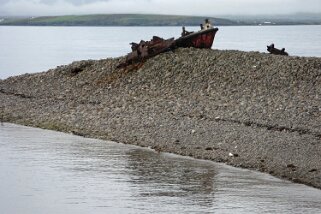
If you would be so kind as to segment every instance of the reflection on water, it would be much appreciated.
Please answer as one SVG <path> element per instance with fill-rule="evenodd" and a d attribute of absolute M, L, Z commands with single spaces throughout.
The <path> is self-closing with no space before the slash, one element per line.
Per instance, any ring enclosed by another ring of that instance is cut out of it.
<path fill-rule="evenodd" d="M 0 205 L 1 213 L 147 213 L 283 213 L 321 213 L 321 191 L 316 189 L 280 180 L 267 175 L 247 170 L 243 170 L 212 163 L 207 161 L 200 161 L 168 154 L 159 154 L 147 149 L 141 149 L 136 147 L 80 137 L 49 131 L 8 124 L 4 124 L 0 129 Z"/>
<path fill-rule="evenodd" d="M 132 185 L 138 189 L 135 197 L 143 198 L 150 203 L 155 201 L 164 199 L 164 203 L 156 204 L 153 206 L 159 206 L 159 209 L 166 205 L 169 211 L 175 211 L 175 206 L 177 210 L 177 205 L 182 204 L 184 207 L 179 208 L 186 211 L 203 209 L 208 211 L 213 205 L 214 193 L 216 189 L 213 181 L 216 174 L 216 169 L 209 163 L 203 163 L 190 159 L 186 159 L 180 158 L 166 154 L 164 155 L 145 151 L 143 154 L 141 150 L 136 149 L 128 152 L 128 165 L 126 167 L 131 178 Z M 167 205 L 167 201 L 171 203 L 171 205 Z M 172 204 L 173 208 L 169 209 Z"/>

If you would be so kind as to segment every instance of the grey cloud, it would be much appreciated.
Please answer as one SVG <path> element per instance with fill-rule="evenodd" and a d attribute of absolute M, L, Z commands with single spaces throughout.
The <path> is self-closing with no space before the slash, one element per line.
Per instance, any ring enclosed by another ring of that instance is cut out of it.
<path fill-rule="evenodd" d="M 208 15 L 212 16 L 219 15 L 236 15 L 245 14 L 249 15 L 258 14 L 280 14 L 302 12 L 310 12 L 321 13 L 321 0 L 235 0 L 151 0 L 0 0 L 0 15 L 31 15 L 35 16 L 44 15 L 88 14 L 101 13 L 140 13 L 163 14 L 194 15 Z"/>
<path fill-rule="evenodd" d="M 1 6 L 2 5 L 10 1 L 11 0 L 0 0 L 0 8 Z"/>
<path fill-rule="evenodd" d="M 64 2 L 70 3 L 74 5 L 82 5 L 91 3 L 100 2 L 107 2 L 110 0 L 64 0 Z M 58 1 L 56 0 L 40 0 L 39 2 L 46 4 L 53 4 Z"/>

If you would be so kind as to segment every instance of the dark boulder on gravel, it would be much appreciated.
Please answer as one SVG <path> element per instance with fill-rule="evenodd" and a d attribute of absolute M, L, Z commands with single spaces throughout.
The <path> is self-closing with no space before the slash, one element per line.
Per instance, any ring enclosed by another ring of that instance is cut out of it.
<path fill-rule="evenodd" d="M 174 52 L 170 52 L 159 55 L 141 64 L 121 69 L 116 68 L 123 58 L 85 61 L 77 62 L 41 73 L 16 76 L 0 81 L 0 117 L 3 121 L 74 133 L 80 135 L 151 147 L 158 151 L 170 152 L 193 157 L 227 163 L 234 166 L 256 169 L 283 178 L 321 188 L 321 58 L 291 57 L 270 55 L 256 52 L 226 51 L 191 49 L 179 49 Z"/>

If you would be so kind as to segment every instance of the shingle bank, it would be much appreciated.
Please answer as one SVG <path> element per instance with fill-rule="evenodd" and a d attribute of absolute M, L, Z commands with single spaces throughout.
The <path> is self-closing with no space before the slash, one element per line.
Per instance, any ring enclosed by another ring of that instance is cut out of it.
<path fill-rule="evenodd" d="M 86 136 L 151 147 L 158 151 L 169 152 L 227 163 L 234 166 L 256 169 L 280 177 L 321 188 L 321 58 L 287 57 L 251 52 L 187 49 L 178 49 L 174 53 L 170 52 L 154 57 L 140 66 L 132 66 L 122 70 L 116 68 L 121 59 L 90 60 L 77 62 L 41 73 L 13 77 L 0 81 L 0 117 L 4 121 L 73 133 Z"/>

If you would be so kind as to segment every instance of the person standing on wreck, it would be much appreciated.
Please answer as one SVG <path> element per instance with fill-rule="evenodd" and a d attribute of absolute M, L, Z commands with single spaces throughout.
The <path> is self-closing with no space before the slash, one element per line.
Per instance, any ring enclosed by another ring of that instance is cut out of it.
<path fill-rule="evenodd" d="M 205 30 L 213 28 L 212 24 L 210 23 L 209 19 L 205 19 L 205 23 L 203 25 L 203 29 Z"/>

